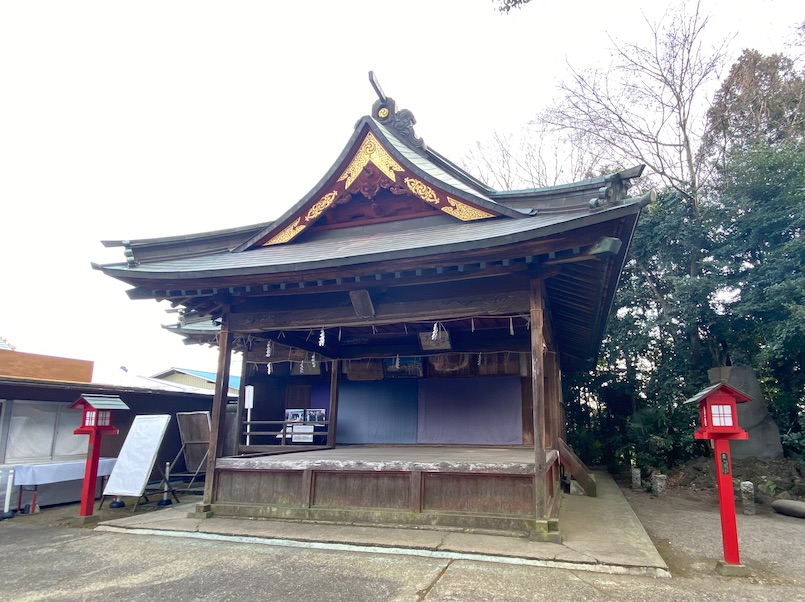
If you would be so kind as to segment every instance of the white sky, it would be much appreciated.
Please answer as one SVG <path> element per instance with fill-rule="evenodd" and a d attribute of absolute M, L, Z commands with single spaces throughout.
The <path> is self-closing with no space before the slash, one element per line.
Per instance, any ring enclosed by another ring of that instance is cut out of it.
<path fill-rule="evenodd" d="M 475 141 L 488 139 L 493 130 L 515 131 L 550 101 L 557 78 L 565 72 L 565 60 L 583 68 L 606 56 L 607 34 L 635 42 L 645 31 L 641 9 L 654 19 L 664 2 L 577 0 L 573 2 L 536 1 L 509 15 L 500 15 L 490 0 L 306 1 L 175 2 L 170 0 L 127 2 L 69 0 L 43 1 L 0 1 L 0 332 L 18 351 L 93 360 L 97 382 L 119 382 L 123 365 L 133 374 L 150 375 L 173 366 L 214 371 L 217 354 L 211 349 L 186 345 L 159 326 L 176 320 L 154 301 L 129 301 L 123 284 L 91 269 L 89 264 L 123 261 L 122 249 L 105 249 L 98 241 L 144 238 L 213 230 L 274 219 L 315 185 L 341 151 L 357 119 L 368 113 L 376 97 L 366 75 L 375 70 L 386 94 L 417 115 L 417 134 L 441 153 L 457 161 Z M 795 25 L 805 20 L 805 7 L 799 0 L 702 0 L 706 11 L 712 13 L 712 39 L 737 33 L 733 51 L 752 46 L 764 52 L 783 51 Z"/>

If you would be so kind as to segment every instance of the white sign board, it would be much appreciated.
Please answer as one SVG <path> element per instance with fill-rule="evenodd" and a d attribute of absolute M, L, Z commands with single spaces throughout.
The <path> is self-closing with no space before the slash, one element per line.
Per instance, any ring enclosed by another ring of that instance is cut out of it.
<path fill-rule="evenodd" d="M 314 425 L 293 425 L 292 430 L 292 442 L 313 442 Z"/>
<path fill-rule="evenodd" d="M 138 415 L 134 420 L 119 454 L 117 461 L 104 489 L 103 495 L 124 496 L 138 497 L 142 495 L 152 470 L 168 424 L 170 420 L 170 415 Z"/>

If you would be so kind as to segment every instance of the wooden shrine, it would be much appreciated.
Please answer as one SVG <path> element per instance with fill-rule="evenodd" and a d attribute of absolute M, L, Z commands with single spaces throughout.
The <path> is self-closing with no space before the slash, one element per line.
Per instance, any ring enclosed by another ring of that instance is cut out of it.
<path fill-rule="evenodd" d="M 175 331 L 193 341 L 218 344 L 219 359 L 204 498 L 197 514 L 510 530 L 557 542 L 561 466 L 581 466 L 564 443 L 565 431 L 560 374 L 593 367 L 637 217 L 652 195 L 628 198 L 629 182 L 641 174 L 643 166 L 588 180 L 544 189 L 498 191 L 486 186 L 433 150 L 414 134 L 414 115 L 396 105 L 372 80 L 378 95 L 370 116 L 360 119 L 343 151 L 316 186 L 275 221 L 248 227 L 170 238 L 104 242 L 124 249 L 126 262 L 94 267 L 131 285 L 130 298 L 167 300 L 184 311 Z M 236 455 L 222 458 L 222 429 L 231 356 L 236 350 L 244 355 L 239 420 L 242 426 Z"/>

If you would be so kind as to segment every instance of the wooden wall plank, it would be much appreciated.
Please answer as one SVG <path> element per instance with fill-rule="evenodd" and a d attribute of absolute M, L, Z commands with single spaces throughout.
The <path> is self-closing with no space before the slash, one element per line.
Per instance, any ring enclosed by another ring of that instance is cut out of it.
<path fill-rule="evenodd" d="M 528 475 L 459 474 L 441 473 L 424 473 L 423 478 L 423 511 L 445 511 L 514 516 L 534 516 L 534 494 L 533 477 Z"/>
<path fill-rule="evenodd" d="M 341 508 L 348 507 L 408 509 L 410 505 L 410 475 L 405 473 L 376 472 L 368 473 L 345 471 L 317 471 L 315 478 L 315 487 L 312 505 L 316 507 L 328 507 Z"/>

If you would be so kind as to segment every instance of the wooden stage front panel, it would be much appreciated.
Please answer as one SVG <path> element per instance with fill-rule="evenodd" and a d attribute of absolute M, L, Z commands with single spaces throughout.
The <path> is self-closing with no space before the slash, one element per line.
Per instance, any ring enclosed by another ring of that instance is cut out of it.
<path fill-rule="evenodd" d="M 535 520 L 533 450 L 522 448 L 352 446 L 335 449 L 246 458 L 220 458 L 216 464 L 217 479 L 213 510 L 217 515 L 342 522 L 358 524 L 384 524 L 500 530 L 529 534 L 550 541 L 557 537 L 555 521 Z"/>

